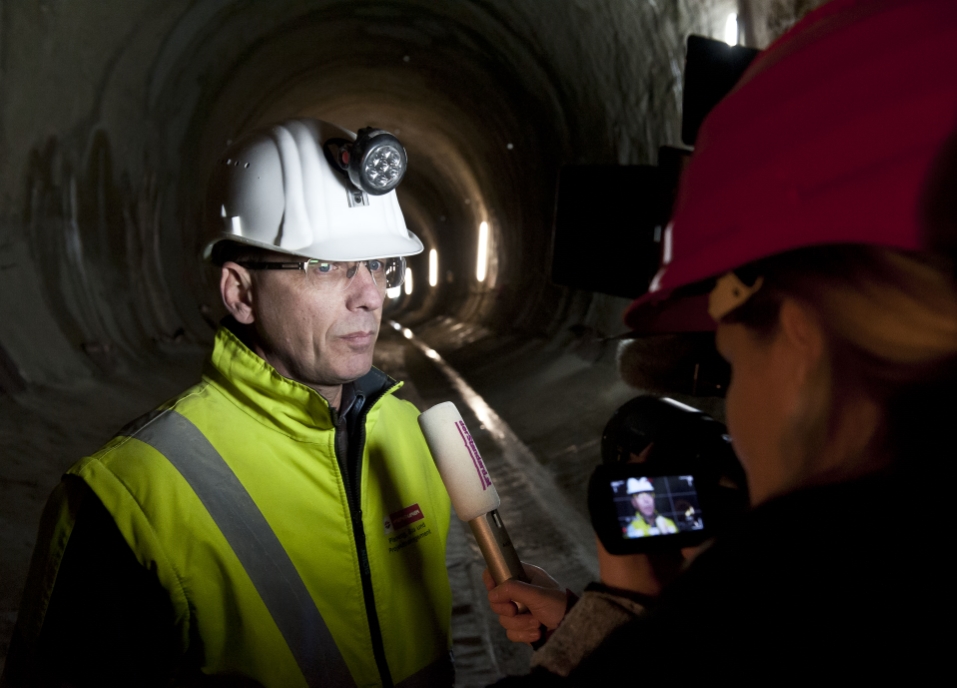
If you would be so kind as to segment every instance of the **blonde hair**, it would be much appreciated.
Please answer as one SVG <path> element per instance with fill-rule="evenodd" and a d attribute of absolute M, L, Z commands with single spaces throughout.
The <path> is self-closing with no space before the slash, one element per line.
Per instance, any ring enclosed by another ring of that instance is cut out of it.
<path fill-rule="evenodd" d="M 898 462 L 915 441 L 930 448 L 943 431 L 952 410 L 942 413 L 942 399 L 953 397 L 957 387 L 957 294 L 950 262 L 936 256 L 902 252 L 879 247 L 839 245 L 802 249 L 768 259 L 747 267 L 764 277 L 764 286 L 747 302 L 727 316 L 724 321 L 741 323 L 759 333 L 770 335 L 776 329 L 782 298 L 790 297 L 807 306 L 817 315 L 827 338 L 828 357 L 801 428 L 805 453 L 818 450 L 831 433 L 841 403 L 852 396 L 864 394 L 881 407 L 883 415 L 879 436 L 871 440 Z"/>

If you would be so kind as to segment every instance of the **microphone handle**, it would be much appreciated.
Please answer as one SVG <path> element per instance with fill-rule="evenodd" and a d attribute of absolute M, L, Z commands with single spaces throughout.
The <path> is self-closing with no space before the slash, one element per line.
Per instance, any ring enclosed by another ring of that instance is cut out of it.
<path fill-rule="evenodd" d="M 468 522 L 495 583 L 499 585 L 510 579 L 515 579 L 526 583 L 530 582 L 501 519 L 497 510 L 493 510 Z M 513 601 L 519 614 L 529 611 L 523 604 Z"/>

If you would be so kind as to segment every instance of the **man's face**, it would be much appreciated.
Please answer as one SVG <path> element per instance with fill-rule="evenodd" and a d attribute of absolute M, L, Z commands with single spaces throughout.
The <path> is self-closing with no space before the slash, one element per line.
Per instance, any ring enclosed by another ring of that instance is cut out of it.
<path fill-rule="evenodd" d="M 653 493 L 645 492 L 641 492 L 632 495 L 632 504 L 636 510 L 646 517 L 651 517 L 655 511 L 655 501 Z"/>
<path fill-rule="evenodd" d="M 253 274 L 252 307 L 255 327 L 264 358 L 283 375 L 313 386 L 335 386 L 358 379 L 370 370 L 381 318 L 384 292 L 375 282 L 365 265 L 360 265 L 355 274 L 343 288 L 327 288 L 310 280 L 306 273 L 297 270 L 283 271 L 258 271 Z"/>

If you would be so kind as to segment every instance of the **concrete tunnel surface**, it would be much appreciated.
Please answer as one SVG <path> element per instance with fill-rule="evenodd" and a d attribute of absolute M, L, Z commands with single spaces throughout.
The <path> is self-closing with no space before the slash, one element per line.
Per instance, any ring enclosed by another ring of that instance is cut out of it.
<path fill-rule="evenodd" d="M 204 191 L 210 168 L 229 142 L 255 126 L 292 117 L 318 117 L 355 130 L 370 124 L 396 133 L 409 151 L 410 169 L 398 192 L 407 224 L 425 243 L 425 252 L 409 261 L 415 288 L 387 301 L 375 364 L 407 383 L 400 394 L 423 409 L 450 398 L 462 409 L 503 497 L 502 513 L 520 553 L 579 590 L 597 573 L 584 496 L 588 476 L 599 459 L 600 431 L 616 406 L 639 393 L 618 378 L 614 345 L 601 338 L 620 333 L 625 299 L 553 285 L 548 277 L 557 172 L 565 164 L 654 164 L 658 145 L 680 144 L 683 47 L 689 33 L 722 38 L 729 13 L 737 13 L 742 44 L 762 48 L 821 0 L 101 0 L 0 0 L 0 668 L 12 631 L 43 504 L 65 468 L 103 443 L 122 425 L 195 382 L 222 314 L 214 273 L 200 261 Z M 481 558 L 466 526 L 453 519 L 448 558 L 455 596 L 453 626 L 459 685 L 480 685 L 527 668 L 528 648 L 510 644 L 485 606 Z M 479 226 L 485 222 L 489 233 L 487 275 L 476 279 Z M 721 419 L 721 400 L 681 398 Z M 437 285 L 428 283 L 430 249 L 438 254 Z"/>

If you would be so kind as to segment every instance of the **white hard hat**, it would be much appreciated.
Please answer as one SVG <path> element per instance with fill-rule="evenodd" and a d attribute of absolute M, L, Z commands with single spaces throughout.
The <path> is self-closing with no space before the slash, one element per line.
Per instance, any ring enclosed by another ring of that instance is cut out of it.
<path fill-rule="evenodd" d="M 203 253 L 208 259 L 216 242 L 227 240 L 289 254 L 324 260 L 349 261 L 419 254 L 423 249 L 422 241 L 407 229 L 394 189 L 380 195 L 366 193 L 354 186 L 344 172 L 334 168 L 324 151 L 324 144 L 332 140 L 354 141 L 356 135 L 332 124 L 312 119 L 297 119 L 253 132 L 230 147 L 214 168 L 207 197 L 207 226 L 212 233 Z"/>
<path fill-rule="evenodd" d="M 633 477 L 628 479 L 626 487 L 627 494 L 630 495 L 643 492 L 654 492 L 654 488 L 651 482 L 646 477 L 636 478 Z"/>

